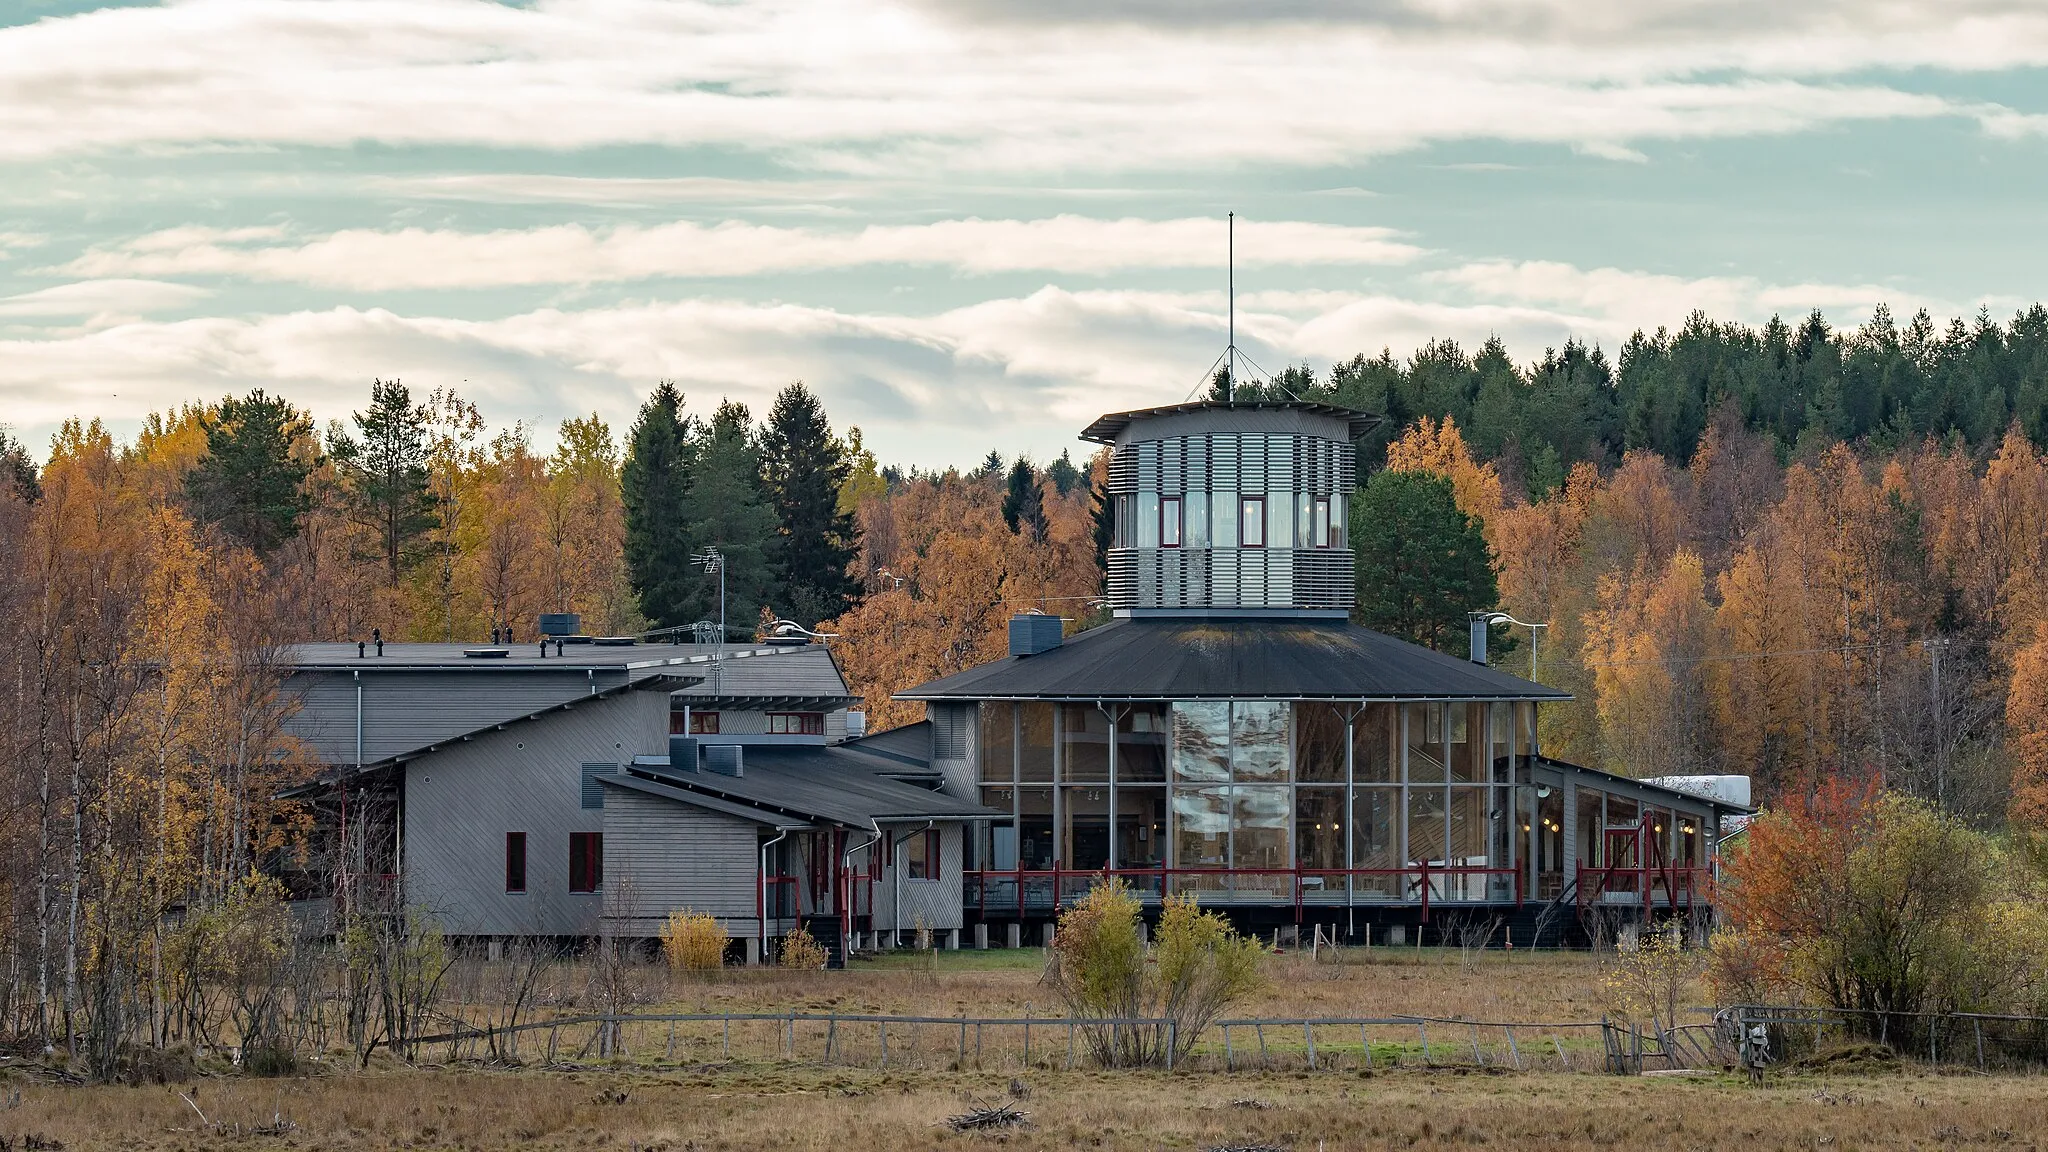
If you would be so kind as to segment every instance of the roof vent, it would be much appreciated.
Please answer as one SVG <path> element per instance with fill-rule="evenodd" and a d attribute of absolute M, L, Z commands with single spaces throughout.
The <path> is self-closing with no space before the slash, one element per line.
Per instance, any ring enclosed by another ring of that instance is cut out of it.
<path fill-rule="evenodd" d="M 679 771 L 696 772 L 699 766 L 699 745 L 696 737 L 671 733 L 668 743 L 670 768 Z"/>
<path fill-rule="evenodd" d="M 1063 636 L 1063 620 L 1058 616 L 1041 613 L 1026 613 L 1013 616 L 1009 622 L 1009 655 L 1016 657 L 1025 657 L 1044 653 L 1060 647 Z"/>
<path fill-rule="evenodd" d="M 702 746 L 704 771 L 738 778 L 744 776 L 743 746 L 736 744 L 714 744 Z"/>
<path fill-rule="evenodd" d="M 633 646 L 639 642 L 636 636 L 604 636 L 602 637 L 592 637 L 589 642 L 597 646 Z"/>
<path fill-rule="evenodd" d="M 566 637 L 578 635 L 580 631 L 580 615 L 576 613 L 546 613 L 539 616 L 539 631 L 541 635 Z"/>
<path fill-rule="evenodd" d="M 848 739 L 855 739 L 863 737 L 866 733 L 866 726 L 867 716 L 864 711 L 850 710 L 846 714 L 846 735 Z"/>
<path fill-rule="evenodd" d="M 463 652 L 463 657 L 471 659 L 492 659 L 509 657 L 511 650 L 504 648 L 465 648 Z"/>

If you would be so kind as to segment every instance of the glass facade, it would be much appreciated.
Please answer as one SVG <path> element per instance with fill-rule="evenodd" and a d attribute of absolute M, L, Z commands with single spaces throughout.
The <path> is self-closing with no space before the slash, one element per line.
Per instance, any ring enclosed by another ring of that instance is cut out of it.
<path fill-rule="evenodd" d="M 1131 879 L 1142 891 L 1197 890 L 1252 900 L 1292 900 L 1298 867 L 1303 900 L 1416 900 L 1426 882 L 1432 902 L 1514 900 L 1521 879 L 1555 888 L 1562 857 L 1562 790 L 1541 803 L 1529 783 L 1533 708 L 1522 702 L 1326 702 L 1199 700 L 1148 704 L 989 702 L 981 706 L 980 776 L 985 804 L 1016 813 L 1015 827 L 984 832 L 974 855 L 996 867 L 1083 872 L 1157 870 Z M 1692 853 L 1682 823 L 1665 814 L 1675 850 Z M 1598 840 L 1600 823 L 1580 819 L 1580 836 Z"/>

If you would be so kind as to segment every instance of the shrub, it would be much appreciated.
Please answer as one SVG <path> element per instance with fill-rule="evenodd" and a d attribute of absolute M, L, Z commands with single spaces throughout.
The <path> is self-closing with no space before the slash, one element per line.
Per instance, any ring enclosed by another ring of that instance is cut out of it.
<path fill-rule="evenodd" d="M 825 947 L 806 929 L 800 928 L 783 938 L 778 957 L 778 967 L 793 970 L 817 970 L 825 967 L 829 958 Z"/>
<path fill-rule="evenodd" d="M 1091 1026 L 1085 1029 L 1092 1053 L 1103 1065 L 1162 1064 L 1183 1057 L 1222 1010 L 1260 985 L 1259 960 L 1264 951 L 1255 939 L 1237 934 L 1220 914 L 1201 912 L 1192 893 L 1169 897 L 1164 903 L 1152 959 L 1148 964 L 1139 931 L 1139 903 L 1123 880 L 1097 884 L 1060 918 L 1045 978 L 1076 1018 L 1103 1020 L 1142 1018 L 1172 1022 L 1142 1027 Z"/>
<path fill-rule="evenodd" d="M 661 937 L 661 950 L 671 970 L 676 973 L 706 974 L 719 971 L 723 965 L 727 938 L 724 930 L 711 914 L 684 909 L 670 914 L 663 926 Z"/>

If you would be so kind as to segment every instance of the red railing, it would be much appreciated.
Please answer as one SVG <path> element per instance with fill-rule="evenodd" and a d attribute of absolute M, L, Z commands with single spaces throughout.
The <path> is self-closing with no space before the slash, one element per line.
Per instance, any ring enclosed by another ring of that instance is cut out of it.
<path fill-rule="evenodd" d="M 1129 882 L 1141 898 L 1185 892 L 1216 894 L 1231 904 L 1292 904 L 1299 923 L 1308 904 L 1419 904 L 1426 923 L 1432 904 L 1505 903 L 1510 897 L 1518 908 L 1526 898 L 1524 871 L 1515 867 L 1446 866 L 1423 863 L 1403 868 L 1322 869 L 1193 868 L 1049 869 L 993 869 L 964 872 L 967 908 L 983 915 L 1013 913 L 1021 921 L 1028 913 L 1055 914 L 1070 900 L 1079 898 L 1098 881 L 1113 878 Z M 1474 876 L 1482 879 L 1479 896 L 1449 896 L 1453 882 Z M 1007 883 L 1012 890 L 1008 898 L 991 900 L 991 891 Z M 1349 882 L 1360 878 L 1369 882 L 1362 888 Z M 1447 894 L 1431 895 L 1439 884 Z M 1502 896 L 1493 898 L 1497 879 Z"/>
<path fill-rule="evenodd" d="M 1581 909 L 1610 895 L 1627 894 L 1635 896 L 1637 904 L 1647 909 L 1655 908 L 1660 888 L 1667 906 L 1674 911 L 1705 904 L 1711 878 L 1711 868 L 1686 866 L 1580 865 L 1577 870 L 1576 900 Z"/>

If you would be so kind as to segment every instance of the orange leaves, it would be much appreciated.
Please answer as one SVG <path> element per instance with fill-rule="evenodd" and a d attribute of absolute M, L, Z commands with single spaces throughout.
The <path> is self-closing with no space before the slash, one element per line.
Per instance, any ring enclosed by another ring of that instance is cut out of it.
<path fill-rule="evenodd" d="M 2016 826 L 2033 833 L 2048 831 L 2048 621 L 2037 627 L 2035 639 L 2016 654 L 2006 709 L 2006 719 L 2013 760 L 2012 799 L 2008 816 Z"/>
<path fill-rule="evenodd" d="M 1459 509 L 1489 525 L 1503 508 L 1502 484 L 1495 464 L 1477 464 L 1453 418 L 1446 416 L 1440 424 L 1426 416 L 1420 418 L 1398 439 L 1387 447 L 1387 469 L 1391 471 L 1422 471 L 1450 478 Z"/>
<path fill-rule="evenodd" d="M 1837 894 L 1848 870 L 1850 857 L 1876 818 L 1880 790 L 1875 779 L 1854 780 L 1837 776 L 1820 781 L 1801 793 L 1787 795 L 1779 806 L 1760 815 L 1749 824 L 1739 848 L 1726 863 L 1724 882 L 1716 898 L 1731 924 L 1743 929 L 1796 939 L 1809 939 L 1826 931 L 1833 920 Z"/>
<path fill-rule="evenodd" d="M 1708 748 L 1708 662 L 1720 652 L 1718 627 L 1706 598 L 1706 581 L 1699 557 L 1681 549 L 1656 573 L 1643 562 L 1629 575 L 1609 574 L 1599 581 L 1599 606 L 1586 617 L 1583 654 L 1594 675 L 1606 757 L 1612 769 L 1636 776 L 1701 771 L 1697 758 Z"/>

